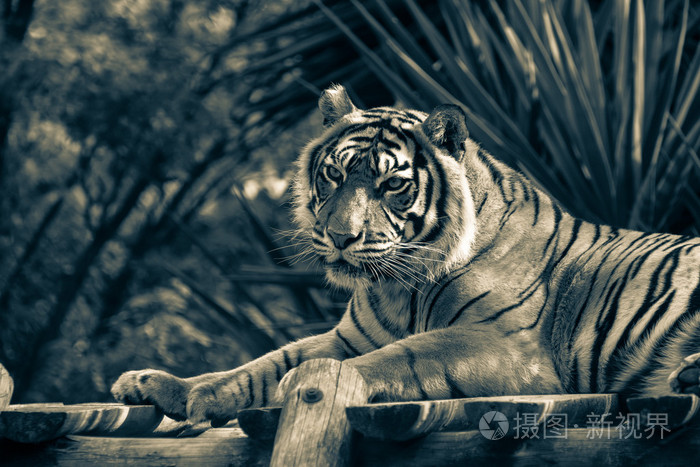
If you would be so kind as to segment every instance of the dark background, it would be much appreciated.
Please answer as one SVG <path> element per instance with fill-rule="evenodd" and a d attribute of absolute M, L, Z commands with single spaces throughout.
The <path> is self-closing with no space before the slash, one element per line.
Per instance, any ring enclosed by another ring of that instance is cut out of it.
<path fill-rule="evenodd" d="M 441 102 L 459 103 L 467 111 L 471 135 L 495 155 L 529 174 L 577 216 L 622 227 L 700 235 L 700 132 L 698 92 L 700 85 L 700 9 L 695 1 L 532 1 L 342 1 L 104 0 L 3 0 L 0 5 L 0 359 L 17 383 L 13 402 L 52 401 L 75 402 L 109 400 L 109 386 L 123 370 L 158 367 L 182 376 L 232 368 L 292 339 L 330 328 L 343 309 L 344 292 L 326 289 L 320 272 L 305 257 L 289 219 L 289 188 L 297 149 L 321 129 L 315 109 L 319 92 L 331 83 L 343 83 L 362 107 L 398 104 L 426 110 Z"/>

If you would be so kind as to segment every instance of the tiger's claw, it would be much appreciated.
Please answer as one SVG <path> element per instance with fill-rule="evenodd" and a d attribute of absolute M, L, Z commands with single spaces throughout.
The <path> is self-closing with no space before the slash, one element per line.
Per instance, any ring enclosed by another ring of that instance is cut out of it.
<path fill-rule="evenodd" d="M 700 352 L 692 355 L 685 357 L 677 369 L 672 372 L 668 379 L 670 385 L 673 392 L 681 394 L 695 394 L 700 396 Z"/>

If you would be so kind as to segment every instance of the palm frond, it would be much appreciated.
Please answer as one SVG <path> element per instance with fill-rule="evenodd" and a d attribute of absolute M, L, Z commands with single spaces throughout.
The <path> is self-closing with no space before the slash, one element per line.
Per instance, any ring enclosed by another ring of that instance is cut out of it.
<path fill-rule="evenodd" d="M 700 52 L 696 49 L 700 30 L 700 9 L 687 0 L 613 2 L 496 0 L 481 2 L 406 0 L 341 1 L 337 0 L 314 0 L 315 8 L 278 25 L 280 34 L 292 31 L 299 36 L 292 46 L 276 51 L 274 57 L 296 56 L 299 60 L 285 71 L 295 70 L 296 81 L 265 95 L 265 112 L 279 112 L 276 123 L 313 108 L 315 101 L 308 91 L 325 88 L 332 81 L 341 82 L 371 104 L 390 95 L 406 105 L 428 111 L 433 106 L 447 101 L 463 106 L 468 117 L 471 135 L 493 154 L 529 174 L 577 216 L 618 226 L 659 230 L 688 231 L 699 223 L 692 197 L 680 196 L 679 185 L 700 196 L 699 172 L 693 155 L 700 151 L 697 98 L 700 87 Z M 294 99 L 297 82 L 305 83 L 303 94 L 306 103 Z M 303 30 L 293 25 L 313 19 L 316 30 Z M 267 61 L 263 62 L 276 78 L 285 73 Z M 265 29 L 258 37 L 275 38 L 274 29 Z M 686 222 L 674 221 L 685 216 Z"/>

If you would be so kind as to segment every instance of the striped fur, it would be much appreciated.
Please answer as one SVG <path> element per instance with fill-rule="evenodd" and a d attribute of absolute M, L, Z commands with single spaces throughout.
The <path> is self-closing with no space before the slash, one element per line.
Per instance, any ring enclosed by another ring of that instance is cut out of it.
<path fill-rule="evenodd" d="M 612 391 L 630 394 L 670 394 L 668 378 L 686 356 L 700 352 L 700 239 L 664 234 L 650 234 L 597 225 L 574 218 L 524 176 L 499 162 L 467 138 L 464 114 L 456 107 L 443 105 L 430 114 L 386 108 L 358 111 L 341 86 L 327 90 L 319 101 L 327 130 L 304 149 L 298 164 L 295 217 L 310 246 L 325 267 L 330 282 L 354 291 L 345 315 L 331 332 L 297 341 L 232 371 L 182 379 L 154 370 L 125 373 L 112 388 L 117 399 L 130 402 L 152 401 L 175 417 L 219 423 L 234 417 L 239 409 L 270 404 L 278 385 L 285 390 L 284 375 L 305 360 L 326 357 L 348 360 L 367 379 L 374 400 L 429 399 L 485 395 Z"/>

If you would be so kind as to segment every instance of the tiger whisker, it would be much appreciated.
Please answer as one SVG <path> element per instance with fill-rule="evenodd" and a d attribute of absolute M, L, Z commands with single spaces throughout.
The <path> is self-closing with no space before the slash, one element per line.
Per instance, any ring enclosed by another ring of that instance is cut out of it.
<path fill-rule="evenodd" d="M 401 242 L 396 244 L 399 247 L 405 249 L 418 249 L 432 252 L 437 253 L 441 255 L 446 257 L 447 253 L 437 248 L 436 248 L 418 243 L 407 243 Z"/>
<path fill-rule="evenodd" d="M 424 266 L 428 266 L 427 262 L 444 264 L 448 262 L 443 259 L 417 256 L 408 253 L 399 251 L 396 251 L 392 253 L 397 257 L 398 257 L 404 260 L 414 260 L 421 263 Z"/>
<path fill-rule="evenodd" d="M 403 277 L 397 273 L 391 268 L 387 268 L 386 271 L 387 275 L 393 279 L 401 285 L 406 291 L 410 292 L 411 289 L 418 290 L 416 287 Z"/>
<path fill-rule="evenodd" d="M 420 255 L 412 254 L 401 251 L 395 251 L 394 256 L 403 262 L 413 265 L 417 270 L 419 269 L 433 280 L 435 270 L 435 266 L 439 266 L 447 264 L 447 261 L 443 259 L 428 257 Z"/>
<path fill-rule="evenodd" d="M 388 265 L 392 267 L 398 271 L 408 276 L 412 279 L 417 283 L 422 283 L 423 281 L 420 276 L 427 280 L 429 280 L 428 276 L 404 263 L 399 260 L 400 259 L 389 257 L 383 257 L 382 260 Z"/>
<path fill-rule="evenodd" d="M 298 238 L 303 237 L 308 235 L 308 231 L 301 229 L 297 229 L 293 230 L 277 230 L 273 236 L 275 240 L 284 240 L 285 242 L 294 240 Z"/>
<path fill-rule="evenodd" d="M 421 257 L 408 254 L 404 252 L 396 251 L 392 253 L 396 260 L 400 261 L 403 264 L 409 264 L 412 262 L 418 263 L 425 269 L 429 272 L 431 268 L 431 264 L 428 262 L 439 263 L 445 263 L 445 261 L 440 259 L 428 258 Z M 418 272 L 418 267 L 414 269 Z M 427 279 L 428 275 L 424 274 Z"/>
<path fill-rule="evenodd" d="M 296 263 L 310 259 L 317 259 L 315 250 L 310 246 L 297 253 L 290 255 L 286 256 L 284 259 L 289 261 L 293 263 Z"/>
<path fill-rule="evenodd" d="M 301 246 L 306 246 L 304 245 L 309 244 L 311 243 L 306 241 L 302 240 L 301 241 L 293 243 L 289 243 L 283 246 L 269 250 L 268 251 L 269 253 L 284 250 L 288 248 L 293 248 Z"/>
<path fill-rule="evenodd" d="M 376 277 L 379 284 L 381 284 L 381 275 L 378 268 L 372 261 L 365 263 L 370 270 L 372 274 Z"/>

